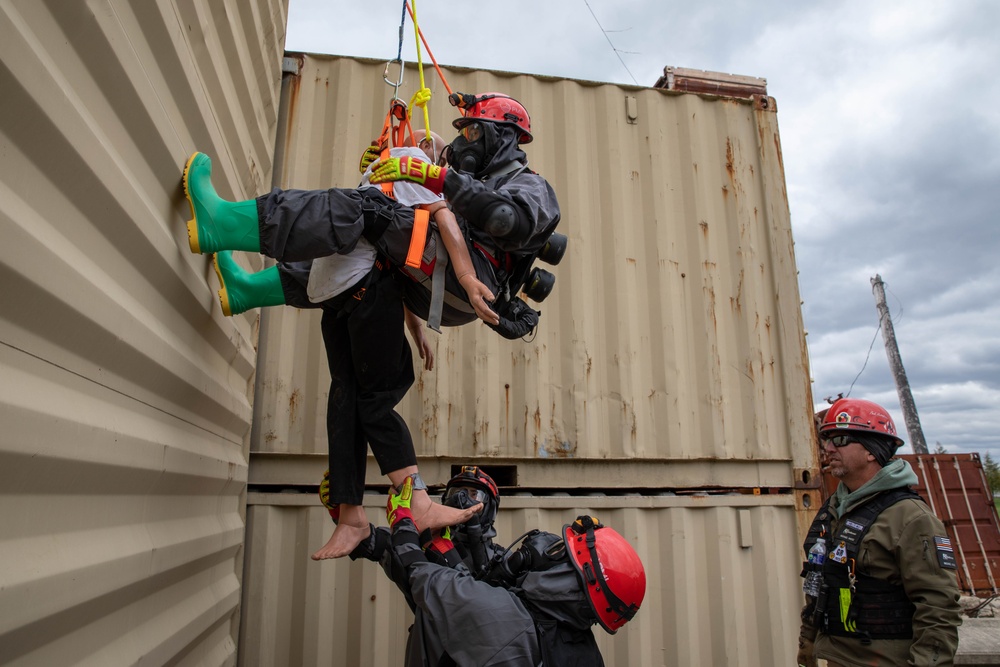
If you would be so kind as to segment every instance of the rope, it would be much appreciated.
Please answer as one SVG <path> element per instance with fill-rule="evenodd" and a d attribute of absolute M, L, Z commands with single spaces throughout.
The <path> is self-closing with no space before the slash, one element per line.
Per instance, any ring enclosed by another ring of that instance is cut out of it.
<path fill-rule="evenodd" d="M 420 83 L 420 88 L 411 99 L 410 107 L 412 115 L 413 108 L 418 106 L 422 108 L 424 119 L 425 136 L 429 141 L 431 139 L 429 117 L 429 113 L 427 107 L 427 103 L 431 97 L 431 91 L 426 87 L 422 61 L 420 33 L 418 22 L 416 15 L 416 0 L 412 0 L 412 9 L 411 4 L 408 0 L 404 0 L 404 8 L 409 9 L 414 25 L 414 37 L 416 44 L 416 48 L 418 68 Z"/>
<path fill-rule="evenodd" d="M 410 7 L 408 2 L 406 2 L 406 7 L 414 21 L 417 33 L 420 39 L 423 43 L 434 66 L 445 88 L 450 96 L 453 92 L 448 83 L 429 46 L 422 32 L 416 24 L 416 19 L 413 11 Z"/>

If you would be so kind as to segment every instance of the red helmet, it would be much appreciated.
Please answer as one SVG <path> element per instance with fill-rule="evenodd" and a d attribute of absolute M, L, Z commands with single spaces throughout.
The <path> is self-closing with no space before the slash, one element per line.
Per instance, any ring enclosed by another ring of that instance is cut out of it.
<path fill-rule="evenodd" d="M 525 108 L 516 100 L 504 94 L 495 92 L 488 92 L 480 95 L 473 95 L 461 93 L 453 93 L 448 97 L 451 104 L 463 110 L 464 116 L 453 121 L 453 127 L 460 129 L 473 122 L 484 120 L 502 124 L 514 125 L 519 131 L 518 144 L 529 144 L 533 139 L 530 126 L 530 118 Z"/>
<path fill-rule="evenodd" d="M 595 517 L 581 516 L 573 524 L 564 526 L 563 533 L 568 555 L 585 587 L 588 600 L 602 627 L 609 633 L 614 634 L 636 614 L 643 600 L 646 586 L 646 580 L 644 568 L 636 552 L 626 540 L 613 529 L 603 526 Z"/>
<path fill-rule="evenodd" d="M 903 444 L 903 440 L 898 437 L 894 423 L 887 410 L 877 404 L 867 400 L 847 398 L 840 398 L 826 412 L 819 430 L 821 437 L 829 437 L 838 433 L 847 433 L 854 432 L 864 434 L 877 434 L 885 436 L 892 440 L 897 448 Z"/>

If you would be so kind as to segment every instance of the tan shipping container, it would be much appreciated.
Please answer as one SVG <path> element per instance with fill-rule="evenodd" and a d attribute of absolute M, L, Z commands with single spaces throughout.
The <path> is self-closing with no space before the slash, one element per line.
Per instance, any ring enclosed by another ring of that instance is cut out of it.
<path fill-rule="evenodd" d="M 593 512 L 636 544 L 649 578 L 646 600 L 637 618 L 614 637 L 596 631 L 608 665 L 739 665 L 792 664 L 801 598 L 799 534 L 820 501 L 807 362 L 774 100 L 766 96 L 761 79 L 740 78 L 739 96 L 690 93 L 447 67 L 444 71 L 452 91 L 505 91 L 531 112 L 534 141 L 526 147 L 531 167 L 549 179 L 559 196 L 570 250 L 557 267 L 555 292 L 541 305 L 541 326 L 530 341 L 506 341 L 478 323 L 433 334 L 437 369 L 422 373 L 399 409 L 413 431 L 424 478 L 442 485 L 462 462 L 475 462 L 498 474 L 503 497 L 497 542 L 505 544 L 530 527 L 556 531 L 580 512 Z M 333 527 L 313 494 L 326 463 L 325 413 L 329 384 L 317 313 L 284 308 L 262 312 L 255 429 L 251 442 L 249 533 L 241 659 L 246 664 L 398 664 L 410 619 L 398 594 L 371 563 L 308 562 L 308 554 L 323 544 Z M 278 131 L 278 184 L 296 188 L 354 187 L 357 160 L 368 141 L 378 134 L 391 96 L 378 60 L 287 53 L 283 128 Z M 438 78 L 432 77 L 431 127 L 449 138 L 455 113 Z M 369 460 L 369 520 L 384 524 L 384 480 Z"/>
<path fill-rule="evenodd" d="M 189 253 L 184 222 L 190 214 L 180 186 L 180 170 L 195 147 L 216 154 L 216 183 L 224 196 L 251 196 L 269 184 L 281 78 L 280 68 L 287 3 L 282 1 L 161 2 L 10 0 L 0 5 L 0 373 L 0 665 L 235 664 L 243 563 L 248 435 L 252 414 L 249 393 L 256 363 L 249 318 L 225 319 L 207 285 L 212 270 L 208 259 Z"/>

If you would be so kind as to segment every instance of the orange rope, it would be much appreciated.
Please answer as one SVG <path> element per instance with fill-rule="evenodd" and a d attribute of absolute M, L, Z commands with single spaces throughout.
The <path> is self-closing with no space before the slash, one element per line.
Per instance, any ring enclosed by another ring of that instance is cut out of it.
<path fill-rule="evenodd" d="M 453 92 L 449 86 L 422 32 L 418 25 L 417 29 L 420 39 L 424 45 L 441 80 L 449 95 Z M 415 21 L 412 9 L 408 0 L 406 0 L 405 6 L 410 15 L 411 19 Z"/>

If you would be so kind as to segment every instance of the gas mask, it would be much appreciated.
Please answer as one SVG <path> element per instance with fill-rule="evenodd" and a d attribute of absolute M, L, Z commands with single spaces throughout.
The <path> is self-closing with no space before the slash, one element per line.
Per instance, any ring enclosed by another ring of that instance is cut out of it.
<path fill-rule="evenodd" d="M 535 529 L 526 534 L 524 541 L 517 551 L 500 554 L 494 558 L 483 580 L 495 586 L 511 587 L 528 572 L 542 572 L 548 570 L 558 564 L 566 562 L 566 548 L 564 540 L 556 535 Z"/>
<path fill-rule="evenodd" d="M 449 159 L 451 165 L 461 171 L 471 175 L 479 174 L 488 166 L 495 152 L 498 141 L 498 135 L 493 123 L 476 121 L 468 124 L 461 129 L 460 134 L 452 143 Z"/>

